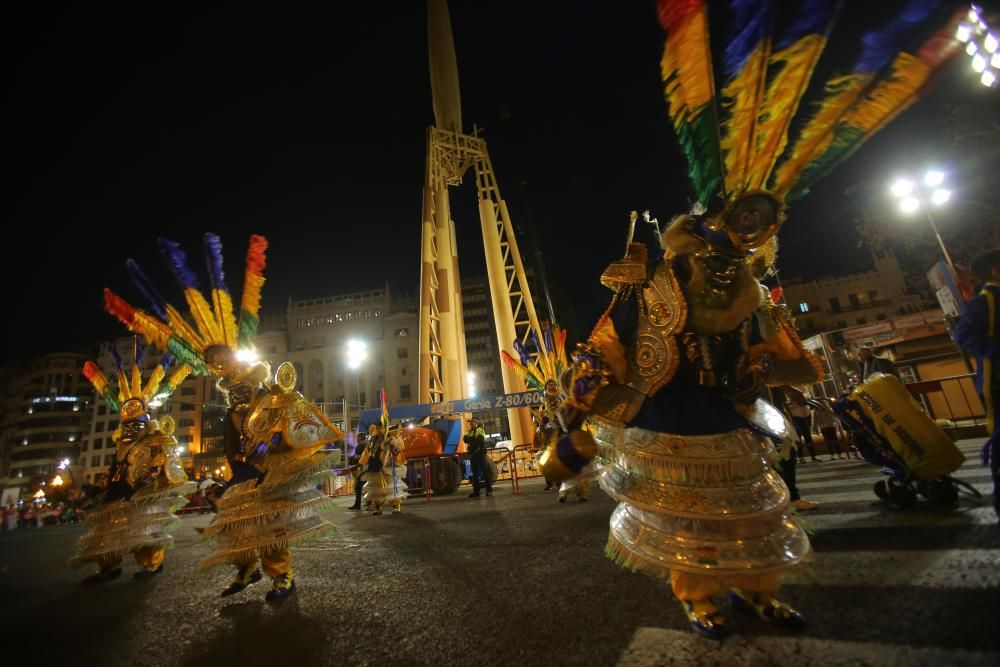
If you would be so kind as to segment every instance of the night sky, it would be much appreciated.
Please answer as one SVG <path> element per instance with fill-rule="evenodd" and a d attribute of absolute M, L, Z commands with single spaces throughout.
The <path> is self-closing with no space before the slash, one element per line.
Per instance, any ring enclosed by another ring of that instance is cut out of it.
<path fill-rule="evenodd" d="M 287 301 L 390 286 L 394 292 L 415 292 L 419 277 L 419 239 L 426 127 L 433 122 L 427 66 L 424 2 L 399 2 L 335 3 L 299 10 L 282 5 L 217 12 L 145 3 L 128 9 L 28 3 L 6 8 L 5 41 L 9 46 L 7 173 L 3 275 L 9 344 L 0 363 L 20 362 L 42 352 L 90 346 L 125 330 L 101 310 L 101 289 L 107 285 L 142 306 L 123 269 L 126 257 L 135 257 L 162 289 L 181 301 L 158 256 L 156 237 L 182 241 L 202 276 L 200 234 L 212 230 L 224 238 L 230 287 L 238 299 L 248 234 L 261 233 L 270 239 L 263 310 L 282 310 Z M 652 2 L 546 3 L 519 0 L 493 3 L 452 2 L 451 13 L 459 64 L 465 131 L 477 124 L 485 130 L 503 194 L 517 223 L 524 226 L 522 253 L 531 255 L 530 225 L 539 241 L 554 288 L 572 304 L 582 332 L 608 300 L 597 280 L 600 270 L 623 252 L 628 210 L 648 208 L 663 221 L 688 207 L 687 171 L 668 122 L 658 73 L 662 39 Z M 997 100 L 969 77 L 964 62 L 953 64 L 930 96 L 866 146 L 794 209 L 783 233 L 782 275 L 813 275 L 858 267 L 866 256 L 854 247 L 847 185 L 885 177 L 902 156 L 901 146 L 936 129 L 934 120 L 943 104 L 989 105 Z M 472 177 L 452 197 L 464 276 L 485 274 Z M 848 3 L 844 25 L 863 25 L 866 3 Z"/>

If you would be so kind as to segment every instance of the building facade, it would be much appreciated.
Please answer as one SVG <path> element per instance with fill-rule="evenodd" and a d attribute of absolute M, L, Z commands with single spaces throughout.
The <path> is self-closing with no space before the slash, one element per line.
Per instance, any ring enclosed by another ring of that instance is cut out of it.
<path fill-rule="evenodd" d="M 90 428 L 90 417 L 94 402 L 93 390 L 81 371 L 87 356 L 81 353 L 52 353 L 41 356 L 23 371 L 9 373 L 9 382 L 3 414 L 2 447 L 3 477 L 1 482 L 5 498 L 24 495 L 53 477 L 64 462 L 73 467 L 79 462 L 81 443 Z"/>
<path fill-rule="evenodd" d="M 828 332 L 884 321 L 923 310 L 924 304 L 921 295 L 907 294 L 902 270 L 892 252 L 872 252 L 872 265 L 864 271 L 836 276 L 829 276 L 810 281 L 791 279 L 782 283 L 785 301 L 796 319 L 796 324 L 804 338 L 822 331 Z"/>

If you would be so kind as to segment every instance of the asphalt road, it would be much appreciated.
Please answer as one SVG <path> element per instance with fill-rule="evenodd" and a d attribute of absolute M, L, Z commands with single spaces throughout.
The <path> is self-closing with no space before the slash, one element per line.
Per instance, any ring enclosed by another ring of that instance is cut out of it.
<path fill-rule="evenodd" d="M 1000 529 L 990 507 L 967 502 L 952 510 L 926 506 L 907 511 L 890 510 L 870 493 L 879 471 L 856 461 L 809 463 L 799 469 L 802 494 L 823 504 L 806 516 L 814 529 L 815 563 L 788 583 L 783 596 L 807 614 L 810 626 L 799 636 L 739 618 L 737 635 L 718 644 L 693 635 L 666 584 L 618 569 L 602 554 L 613 503 L 597 488 L 588 502 L 559 504 L 538 479 L 523 482 L 520 496 L 501 484 L 492 498 L 468 499 L 464 496 L 408 500 L 402 515 L 371 516 L 345 510 L 353 498 L 342 498 L 330 516 L 339 531 L 295 550 L 298 593 L 281 603 L 265 604 L 266 581 L 230 599 L 217 597 L 232 575 L 225 567 L 201 573 L 197 564 L 211 550 L 194 528 L 206 525 L 210 517 L 185 517 L 162 575 L 147 581 L 131 580 L 134 563 L 127 562 L 124 578 L 98 586 L 80 586 L 84 572 L 65 567 L 80 526 L 19 530 L 0 534 L 0 622 L 9 652 L 15 644 L 31 650 L 31 663 L 91 665 L 667 665 L 1000 665 Z M 978 442 L 960 442 L 969 459 L 958 475 L 988 493 L 988 475 L 975 458 Z"/>

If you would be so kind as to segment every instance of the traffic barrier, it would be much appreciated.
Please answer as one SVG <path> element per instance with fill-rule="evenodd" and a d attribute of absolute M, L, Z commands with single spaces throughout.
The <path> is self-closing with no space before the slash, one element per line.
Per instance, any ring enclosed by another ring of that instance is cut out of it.
<path fill-rule="evenodd" d="M 517 445 L 511 453 L 514 471 L 516 476 L 515 493 L 520 493 L 519 483 L 521 479 L 533 478 L 543 476 L 540 466 L 534 454 L 534 446 L 529 444 Z"/>
<path fill-rule="evenodd" d="M 974 374 L 964 374 L 905 384 L 906 388 L 922 406 L 927 413 L 945 430 L 955 431 L 955 437 L 974 437 L 985 433 L 986 411 L 976 392 L 973 382 Z"/>
<path fill-rule="evenodd" d="M 418 478 L 421 482 L 422 490 L 425 497 L 425 502 L 429 502 L 433 496 L 432 479 L 432 470 L 431 457 L 416 457 L 414 458 L 407 458 L 406 462 L 407 468 L 407 484 L 412 488 L 421 488 L 410 482 L 415 482 Z"/>

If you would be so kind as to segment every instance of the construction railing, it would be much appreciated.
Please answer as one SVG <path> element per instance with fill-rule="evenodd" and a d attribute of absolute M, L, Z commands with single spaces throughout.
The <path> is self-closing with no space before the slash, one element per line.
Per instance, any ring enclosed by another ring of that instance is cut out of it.
<path fill-rule="evenodd" d="M 421 482 L 423 495 L 425 496 L 425 502 L 429 502 L 433 496 L 432 481 L 432 470 L 431 457 L 417 457 L 406 459 L 408 484 L 412 481 L 419 479 Z"/>
<path fill-rule="evenodd" d="M 933 419 L 945 421 L 944 428 L 963 430 L 971 430 L 970 436 L 985 427 L 986 419 L 985 409 L 975 389 L 972 373 L 906 384 L 905 386 Z"/>
<path fill-rule="evenodd" d="M 511 454 L 512 466 L 515 473 L 515 493 L 520 493 L 519 483 L 521 479 L 537 477 L 542 476 L 541 468 L 537 460 L 534 455 L 534 446 L 526 444 L 515 447 Z"/>

